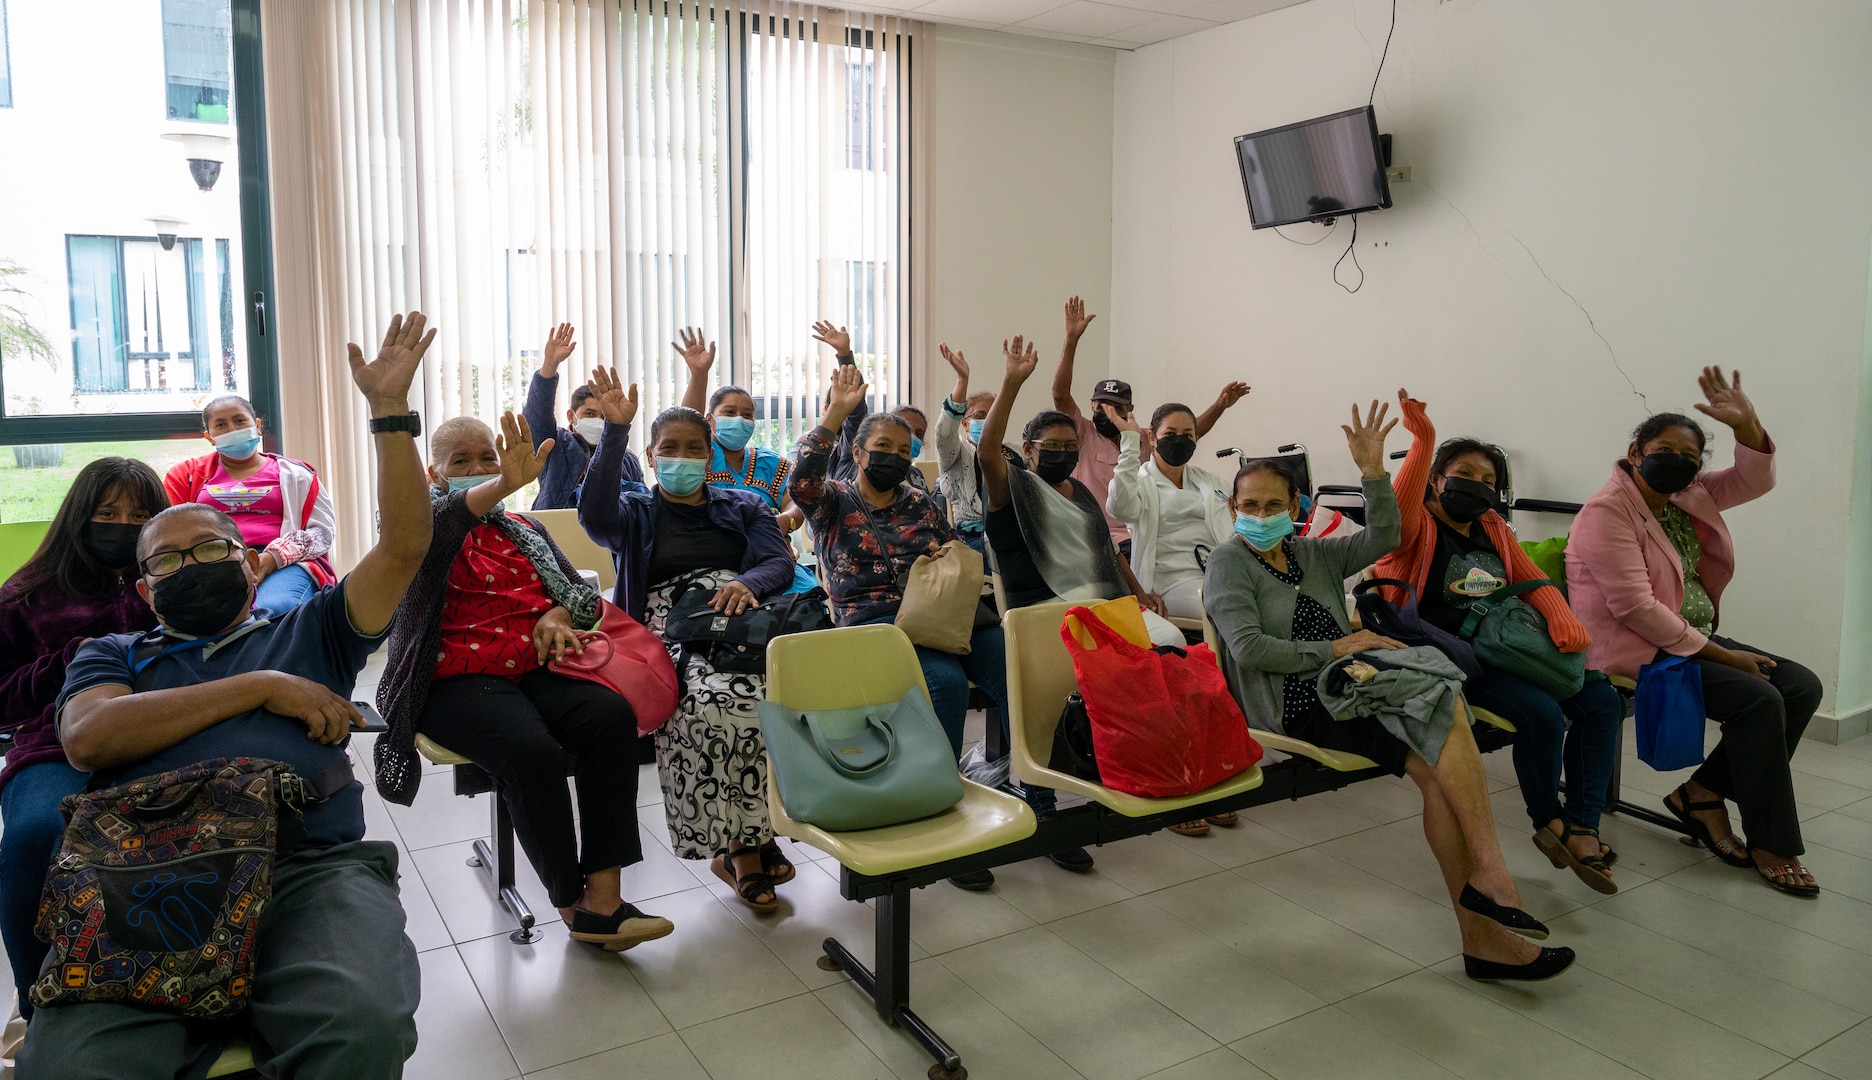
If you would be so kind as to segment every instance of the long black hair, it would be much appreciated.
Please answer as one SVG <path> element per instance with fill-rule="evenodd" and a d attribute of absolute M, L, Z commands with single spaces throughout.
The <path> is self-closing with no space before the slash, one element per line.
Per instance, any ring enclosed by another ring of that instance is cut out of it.
<path fill-rule="evenodd" d="M 29 602 L 39 592 L 51 586 L 70 596 L 97 597 L 122 568 L 104 566 L 93 557 L 84 541 L 85 528 L 100 504 L 119 494 L 126 494 L 153 516 L 170 505 L 160 477 L 143 461 L 121 457 L 104 457 L 91 462 L 79 471 L 36 553 L 0 588 L 0 600 Z"/>

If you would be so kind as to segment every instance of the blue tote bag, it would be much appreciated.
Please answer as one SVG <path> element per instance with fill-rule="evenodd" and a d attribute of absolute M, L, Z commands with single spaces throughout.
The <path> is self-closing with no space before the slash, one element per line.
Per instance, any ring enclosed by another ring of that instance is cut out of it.
<path fill-rule="evenodd" d="M 1700 667 L 1683 657 L 1674 656 L 1640 667 L 1634 707 L 1638 757 L 1659 772 L 1670 772 L 1698 765 L 1704 761 L 1703 738 L 1706 715 Z"/>

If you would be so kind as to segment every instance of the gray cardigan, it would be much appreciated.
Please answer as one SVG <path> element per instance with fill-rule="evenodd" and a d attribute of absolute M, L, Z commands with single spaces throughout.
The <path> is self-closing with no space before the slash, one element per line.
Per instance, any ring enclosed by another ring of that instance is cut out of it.
<path fill-rule="evenodd" d="M 1268 573 L 1243 541 L 1234 538 L 1211 553 L 1204 580 L 1203 605 L 1221 643 L 1221 665 L 1233 693 L 1252 727 L 1283 734 L 1283 676 L 1288 674 L 1317 675 L 1333 658 L 1331 642 L 1297 642 L 1290 640 L 1297 591 Z M 1389 476 L 1362 481 L 1367 518 L 1364 530 L 1347 537 L 1298 538 L 1294 541 L 1295 557 L 1303 574 L 1300 589 L 1332 613 L 1343 634 L 1351 634 L 1345 608 L 1343 582 L 1394 549 L 1401 540 L 1401 518 Z"/>

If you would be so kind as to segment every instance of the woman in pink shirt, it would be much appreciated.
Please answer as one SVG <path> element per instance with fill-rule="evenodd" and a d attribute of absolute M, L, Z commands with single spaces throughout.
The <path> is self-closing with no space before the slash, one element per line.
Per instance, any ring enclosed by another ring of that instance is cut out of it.
<path fill-rule="evenodd" d="M 1689 657 L 1700 670 L 1707 715 L 1722 726 L 1722 739 L 1691 778 L 1665 799 L 1666 807 L 1701 844 L 1730 865 L 1754 867 L 1766 885 L 1794 895 L 1814 897 L 1820 889 L 1798 858 L 1804 853 L 1789 761 L 1822 697 L 1820 682 L 1806 667 L 1716 634 L 1722 594 L 1735 572 L 1735 551 L 1721 512 L 1754 499 L 1773 488 L 1774 449 L 1739 381 L 1711 366 L 1698 379 L 1706 401 L 1695 408 L 1734 430 L 1736 463 L 1727 470 L 1703 472 L 1707 437 L 1695 419 L 1666 412 L 1642 423 L 1607 485 L 1583 506 L 1565 552 L 1570 606 L 1592 638 L 1587 666 L 1633 678 L 1640 666 L 1671 656 Z M 1733 834 L 1725 800 L 1736 802 L 1749 829 L 1746 844 Z"/>
<path fill-rule="evenodd" d="M 241 530 L 244 544 L 261 553 L 259 570 L 261 577 L 252 605 L 277 615 L 296 607 L 317 590 L 336 581 L 328 556 L 336 532 L 332 505 L 314 470 L 308 464 L 260 450 L 262 427 L 250 401 L 237 395 L 227 395 L 211 400 L 203 410 L 203 436 L 216 448 L 213 453 L 176 464 L 164 478 L 165 491 L 173 504 L 199 502 L 228 514 Z"/>

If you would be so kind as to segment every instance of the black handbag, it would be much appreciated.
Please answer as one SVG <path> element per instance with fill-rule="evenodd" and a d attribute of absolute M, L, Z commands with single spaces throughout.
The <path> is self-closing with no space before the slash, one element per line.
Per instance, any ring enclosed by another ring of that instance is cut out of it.
<path fill-rule="evenodd" d="M 1096 783 L 1102 783 L 1094 752 L 1090 720 L 1081 694 L 1076 691 L 1069 695 L 1054 732 L 1053 743 L 1048 765 L 1049 769 Z"/>
<path fill-rule="evenodd" d="M 1408 647 L 1431 646 L 1444 653 L 1470 680 L 1481 676 L 1481 665 L 1470 643 L 1425 621 L 1418 610 L 1416 589 L 1403 580 L 1387 578 L 1373 578 L 1359 583 L 1352 592 L 1363 629 L 1397 640 Z M 1379 587 L 1397 587 L 1405 592 L 1407 601 L 1401 606 L 1393 605 L 1378 592 Z"/>
<path fill-rule="evenodd" d="M 766 673 L 766 645 L 773 639 L 784 635 L 833 628 L 824 589 L 816 587 L 805 592 L 784 595 L 738 615 L 726 615 L 708 606 L 715 592 L 696 581 L 683 588 L 676 596 L 664 625 L 663 638 L 681 645 L 686 655 L 700 656 L 718 671 L 757 675 Z"/>

